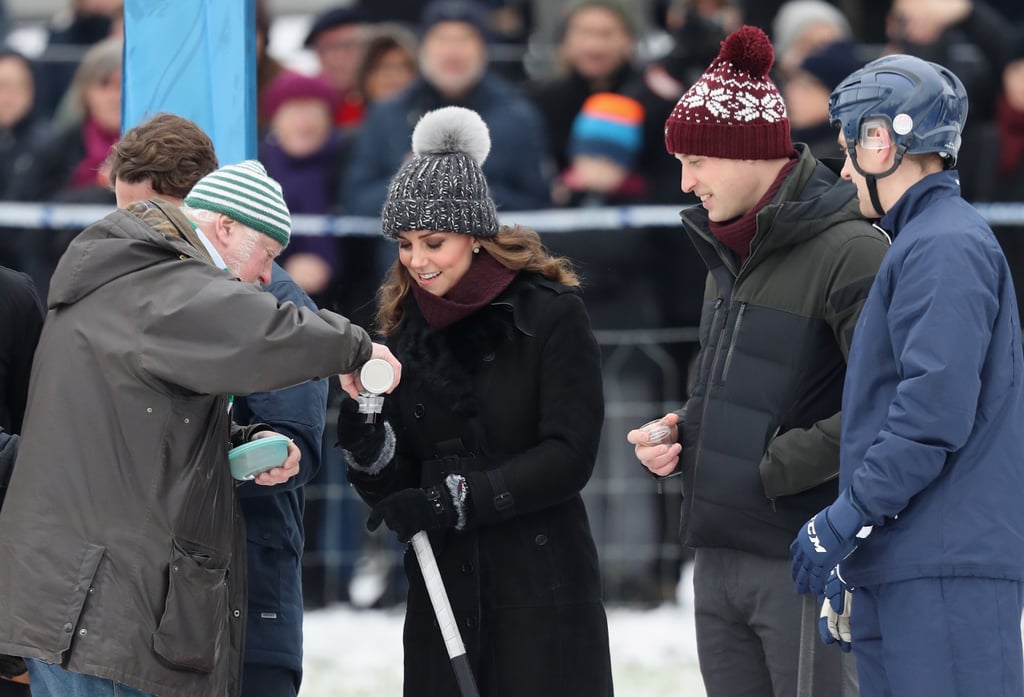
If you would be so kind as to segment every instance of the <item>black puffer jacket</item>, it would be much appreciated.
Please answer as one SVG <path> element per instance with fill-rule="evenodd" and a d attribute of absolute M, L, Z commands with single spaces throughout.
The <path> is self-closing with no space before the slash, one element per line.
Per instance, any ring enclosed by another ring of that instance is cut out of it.
<path fill-rule="evenodd" d="M 697 207 L 682 211 L 683 224 L 709 269 L 702 312 L 696 385 L 683 411 L 683 453 L 681 462 L 686 500 L 681 523 L 683 539 L 688 546 L 731 548 L 774 558 L 788 558 L 790 542 L 801 525 L 837 496 L 841 396 L 850 341 L 861 308 L 888 245 L 887 237 L 860 217 L 854 188 L 812 157 L 803 145 L 801 156 L 773 202 L 757 213 L 757 229 L 746 264 L 738 268 L 735 255 L 711 235 L 705 210 Z"/>

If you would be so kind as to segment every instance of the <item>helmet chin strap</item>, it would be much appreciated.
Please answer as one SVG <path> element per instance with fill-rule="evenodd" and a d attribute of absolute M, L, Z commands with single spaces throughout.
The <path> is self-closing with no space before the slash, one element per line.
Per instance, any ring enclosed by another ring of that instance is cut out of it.
<path fill-rule="evenodd" d="M 872 205 L 879 217 L 883 217 L 886 213 L 882 206 L 878 192 L 877 183 L 879 179 L 886 177 L 892 174 L 900 165 L 907 148 L 907 146 L 900 144 L 896 149 L 893 165 L 885 171 L 880 173 L 869 173 L 862 169 L 857 159 L 855 146 L 848 151 L 849 156 L 855 170 L 865 178 L 868 191 Z"/>
<path fill-rule="evenodd" d="M 866 174 L 857 167 L 858 171 L 865 176 L 868 191 L 871 203 L 880 218 L 884 217 L 886 212 L 883 208 L 878 194 L 877 181 L 878 177 L 883 175 L 874 175 Z"/>

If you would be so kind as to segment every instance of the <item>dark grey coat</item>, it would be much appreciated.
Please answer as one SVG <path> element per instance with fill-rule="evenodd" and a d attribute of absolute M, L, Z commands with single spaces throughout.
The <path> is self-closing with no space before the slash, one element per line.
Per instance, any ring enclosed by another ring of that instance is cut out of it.
<path fill-rule="evenodd" d="M 282 388 L 311 378 L 355 370 L 371 353 L 367 334 L 338 315 L 282 305 L 253 284 L 243 284 L 206 262 L 185 241 L 147 225 L 121 209 L 81 232 L 64 255 L 51 284 L 48 313 L 34 362 L 20 451 L 0 520 L 0 652 L 58 663 L 72 671 L 107 678 L 164 697 L 223 697 L 237 694 L 245 616 L 245 538 L 227 459 L 232 434 L 226 396 Z M 178 215 L 178 231 L 189 224 Z"/>
<path fill-rule="evenodd" d="M 429 331 L 414 301 L 406 302 L 407 316 L 390 344 L 403 364 L 403 382 L 385 402 L 385 413 L 397 436 L 397 456 L 376 478 L 350 469 L 350 478 L 370 504 L 399 489 L 439 483 L 448 472 L 463 472 L 469 485 L 470 523 L 466 531 L 447 530 L 431 536 L 435 552 L 482 696 L 601 697 L 612 694 L 607 627 L 602 601 L 597 554 L 580 491 L 592 475 L 603 418 L 603 399 L 599 352 L 580 296 L 569 288 L 523 273 L 490 305 L 441 332 Z M 410 588 L 405 629 L 405 694 L 410 697 L 459 694 L 414 554 L 408 551 L 405 562 Z"/>

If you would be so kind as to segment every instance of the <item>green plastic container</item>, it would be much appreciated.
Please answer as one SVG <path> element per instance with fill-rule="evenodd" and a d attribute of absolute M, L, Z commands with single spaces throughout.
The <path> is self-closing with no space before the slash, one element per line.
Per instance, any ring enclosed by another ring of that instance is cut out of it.
<path fill-rule="evenodd" d="M 254 479 L 261 473 L 283 464 L 287 458 L 289 438 L 277 435 L 265 437 L 248 442 L 231 449 L 228 454 L 229 462 L 232 476 L 237 480 L 246 481 Z"/>

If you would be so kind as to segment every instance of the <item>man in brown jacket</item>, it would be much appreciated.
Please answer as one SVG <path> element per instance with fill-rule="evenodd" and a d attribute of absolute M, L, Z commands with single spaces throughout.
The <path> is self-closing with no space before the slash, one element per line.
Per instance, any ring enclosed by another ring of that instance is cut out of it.
<path fill-rule="evenodd" d="M 239 237 L 227 260 L 211 249 L 176 207 L 157 201 L 142 202 L 114 212 L 80 233 L 59 262 L 49 292 L 49 310 L 34 362 L 20 452 L 0 521 L 0 556 L 8 561 L 0 573 L 0 652 L 28 658 L 33 695 L 157 695 L 164 697 L 237 695 L 245 617 L 245 539 L 226 455 L 229 447 L 265 435 L 267 426 L 231 427 L 231 396 L 271 390 L 338 373 L 352 374 L 373 355 L 398 365 L 386 347 L 371 343 L 365 331 L 338 315 L 279 303 L 253 283 L 242 283 L 224 268 L 261 276 L 288 240 L 290 220 L 278 186 L 255 161 L 232 166 L 217 190 L 196 193 L 229 209 L 215 223 Z M 257 480 L 270 485 L 295 473 L 294 449 L 289 463 Z M 359 382 L 347 375 L 342 385 L 356 395 Z"/>

